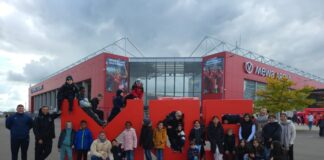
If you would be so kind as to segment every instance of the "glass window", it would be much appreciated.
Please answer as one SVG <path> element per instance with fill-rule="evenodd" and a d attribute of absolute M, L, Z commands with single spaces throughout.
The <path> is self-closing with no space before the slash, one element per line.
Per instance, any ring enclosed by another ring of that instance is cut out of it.
<path fill-rule="evenodd" d="M 265 83 L 259 82 L 248 80 L 244 80 L 244 98 L 246 99 L 250 99 L 255 100 L 259 98 L 256 94 L 258 90 L 264 89 L 266 88 L 266 84 Z"/>
<path fill-rule="evenodd" d="M 254 100 L 255 99 L 256 83 L 255 81 L 245 80 L 244 83 L 244 98 L 246 99 L 250 99 Z"/>
<path fill-rule="evenodd" d="M 158 59 L 146 59 L 142 62 L 138 60 L 132 62 L 130 59 L 130 83 L 132 84 L 136 79 L 140 78 L 143 82 L 145 93 L 144 92 L 145 101 L 145 105 L 148 105 L 148 101 L 152 99 L 156 99 L 158 97 L 163 97 L 167 96 L 171 97 L 175 96 L 180 97 L 184 96 L 191 97 L 195 96 L 200 97 L 201 95 L 201 73 L 202 69 L 201 66 L 201 62 L 193 61 L 195 62 L 189 62 L 179 61 L 172 59 L 165 58 L 165 61 L 157 58 Z"/>

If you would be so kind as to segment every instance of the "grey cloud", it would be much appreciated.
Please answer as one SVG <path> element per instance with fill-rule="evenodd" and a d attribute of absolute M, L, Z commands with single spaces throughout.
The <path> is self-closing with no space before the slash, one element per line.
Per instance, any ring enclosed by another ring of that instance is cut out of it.
<path fill-rule="evenodd" d="M 19 81 L 25 82 L 26 80 L 25 76 L 23 74 L 14 72 L 13 71 L 9 71 L 7 74 L 7 80 L 12 81 L 16 81 L 21 82 Z"/>
<path fill-rule="evenodd" d="M 24 68 L 23 69 L 23 73 L 17 73 L 13 71 L 9 71 L 7 74 L 7 80 L 12 81 L 24 82 L 29 83 L 33 83 L 38 82 L 47 76 L 51 74 L 60 69 L 60 63 L 61 65 L 63 64 L 56 59 L 49 59 L 45 57 L 43 57 L 38 60 L 32 60 L 30 63 L 26 64 Z"/>
<path fill-rule="evenodd" d="M 61 0 L 53 1 L 44 1 L 40 0 L 30 1 L 17 1 L 7 1 L 13 4 L 20 12 L 5 19 L 0 20 L 0 36 L 0 47 L 8 50 L 20 52 L 26 51 L 37 54 L 46 54 L 55 58 L 44 62 L 35 61 L 26 65 L 23 75 L 27 81 L 37 81 L 41 76 L 49 74 L 77 60 L 111 42 L 123 36 L 127 36 L 148 56 L 188 56 L 204 35 L 212 35 L 220 39 L 233 43 L 241 37 L 241 47 L 255 51 L 263 55 L 323 76 L 320 64 L 324 63 L 323 55 L 324 49 L 323 45 L 324 39 L 324 12 L 322 8 L 324 1 L 316 0 L 311 3 L 302 0 L 246 1 L 216 1 L 212 0 L 206 1 L 185 1 L 181 0 L 147 1 L 143 0 L 137 1 L 107 1 L 103 0 L 95 1 L 65 1 Z M 313 62 L 316 58 L 317 64 Z"/>

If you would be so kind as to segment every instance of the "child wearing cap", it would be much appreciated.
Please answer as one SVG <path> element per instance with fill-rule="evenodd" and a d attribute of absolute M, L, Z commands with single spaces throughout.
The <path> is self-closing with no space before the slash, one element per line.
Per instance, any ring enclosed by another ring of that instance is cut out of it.
<path fill-rule="evenodd" d="M 79 92 L 77 86 L 74 84 L 72 76 L 68 76 L 67 75 L 65 84 L 62 85 L 58 92 L 57 99 L 58 108 L 58 112 L 62 111 L 61 110 L 61 107 L 64 99 L 67 99 L 69 103 L 69 112 L 72 112 L 73 108 L 73 100 L 77 97 L 78 97 Z"/>

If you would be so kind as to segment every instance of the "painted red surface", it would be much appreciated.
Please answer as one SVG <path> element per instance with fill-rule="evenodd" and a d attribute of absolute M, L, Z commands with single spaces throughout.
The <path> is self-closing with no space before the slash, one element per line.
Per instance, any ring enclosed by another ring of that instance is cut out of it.
<path fill-rule="evenodd" d="M 91 97 L 96 97 L 98 93 L 102 93 L 104 97 L 104 101 L 100 102 L 99 108 L 104 111 L 106 118 L 112 107 L 112 100 L 116 93 L 107 92 L 105 88 L 106 78 L 106 59 L 109 58 L 119 59 L 123 60 L 128 61 L 128 58 L 112 54 L 106 53 L 102 53 L 104 54 L 100 54 L 65 71 L 48 79 L 33 86 L 34 87 L 43 85 L 44 88 L 40 91 L 34 93 L 30 93 L 29 104 L 30 110 L 33 111 L 32 104 L 32 96 L 44 93 L 56 89 L 60 87 L 65 83 L 65 79 L 67 75 L 72 75 L 74 82 L 78 82 L 86 80 L 91 79 Z"/>
<path fill-rule="evenodd" d="M 186 151 L 188 150 L 189 144 L 188 138 L 190 131 L 193 127 L 193 124 L 194 120 L 199 120 L 200 110 L 199 111 L 200 105 L 200 101 L 198 100 L 151 100 L 149 104 L 149 114 L 152 121 L 152 124 L 154 128 L 156 128 L 158 122 L 165 119 L 167 115 L 173 111 L 181 110 L 184 114 L 184 129 L 186 136 L 186 141 L 183 152 L 181 153 L 176 153 L 172 151 L 168 146 L 164 150 L 164 159 L 171 160 L 176 160 L 174 159 L 181 160 L 186 159 L 187 153 Z"/>
<path fill-rule="evenodd" d="M 204 100 L 203 103 L 203 116 L 206 127 L 212 119 L 213 116 L 218 116 L 221 120 L 221 117 L 225 114 L 239 114 L 241 115 L 245 113 L 249 113 L 252 114 L 253 112 L 253 104 L 251 100 Z M 225 133 L 229 128 L 233 129 L 233 132 L 236 136 L 236 144 L 238 141 L 238 137 L 239 125 L 237 124 L 223 124 L 223 126 Z M 212 156 L 211 152 L 207 149 L 206 150 L 206 158 L 212 160 Z"/>
<path fill-rule="evenodd" d="M 324 108 L 305 108 L 304 111 L 304 120 L 307 125 L 308 121 L 308 116 L 310 112 L 314 117 L 314 124 L 318 124 L 317 123 L 320 118 L 320 115 L 324 115 Z"/>
<path fill-rule="evenodd" d="M 204 57 L 203 58 L 203 63 L 209 59 L 216 57 L 224 57 L 224 95 L 220 94 L 202 94 L 202 100 L 211 99 L 244 99 L 244 80 L 251 80 L 265 83 L 267 78 L 258 75 L 252 74 L 247 74 L 244 69 L 244 62 L 252 62 L 254 66 L 264 67 L 273 71 L 282 73 L 290 75 L 291 79 L 297 84 L 294 88 L 299 88 L 305 85 L 310 85 L 316 88 L 324 88 L 324 84 L 306 78 L 262 63 L 228 52 L 222 52 Z M 40 91 L 34 93 L 30 93 L 29 98 L 29 106 L 30 111 L 33 111 L 32 104 L 32 97 L 36 95 L 50 91 L 59 88 L 65 81 L 65 77 L 68 75 L 73 75 L 75 82 L 79 82 L 84 80 L 91 79 L 91 97 L 95 97 L 98 93 L 102 93 L 104 96 L 104 101 L 99 104 L 100 108 L 105 111 L 105 117 L 107 117 L 112 107 L 112 100 L 116 93 L 106 92 L 105 88 L 106 70 L 106 66 L 105 62 L 108 57 L 128 61 L 127 57 L 120 56 L 107 53 L 103 53 L 96 56 L 82 63 L 48 79 L 33 86 L 34 87 L 43 85 L 44 89 Z M 204 83 L 203 79 L 201 83 Z"/>
<path fill-rule="evenodd" d="M 124 129 L 124 123 L 127 121 L 131 121 L 136 131 L 137 137 L 139 137 L 144 114 L 143 107 L 143 102 L 140 100 L 132 100 L 128 101 L 126 108 L 119 114 L 115 118 L 114 120 L 105 127 L 101 127 L 80 108 L 76 100 L 74 102 L 74 109 L 72 113 L 68 114 L 68 105 L 67 100 L 63 102 L 61 121 L 61 127 L 68 121 L 73 122 L 73 127 L 76 131 L 80 127 L 79 125 L 81 120 L 87 120 L 89 128 L 92 132 L 95 139 L 99 132 L 103 130 L 105 131 L 109 140 L 115 139 Z M 200 118 L 200 100 L 192 100 L 186 99 L 184 100 L 154 100 L 150 101 L 150 109 L 149 116 L 152 121 L 153 127 L 156 127 L 158 121 L 164 120 L 165 118 L 170 112 L 179 110 L 184 113 L 184 118 L 186 138 L 186 142 L 183 153 L 173 153 L 168 146 L 164 151 L 165 159 L 186 159 L 187 153 L 186 155 L 189 144 L 188 137 L 194 121 Z M 230 113 L 233 114 L 253 113 L 252 101 L 248 100 L 205 100 L 203 103 L 203 116 L 206 127 L 213 116 L 216 115 L 220 117 L 224 114 Z M 135 159 L 140 160 L 144 159 L 143 148 L 138 147 L 135 152 Z M 224 125 L 225 132 L 229 128 L 233 129 L 237 137 L 239 125 Z M 211 160 L 211 156 L 210 151 L 206 150 L 207 160 Z"/>
<path fill-rule="evenodd" d="M 132 100 L 128 101 L 126 108 L 121 111 L 106 127 L 101 127 L 79 107 L 77 100 L 74 101 L 74 109 L 72 113 L 68 114 L 68 102 L 65 100 L 63 103 L 61 119 L 61 126 L 65 126 L 64 124 L 68 121 L 72 122 L 74 131 L 80 129 L 80 121 L 85 119 L 88 123 L 88 127 L 91 131 L 93 135 L 94 139 L 96 139 L 100 131 L 105 131 L 107 138 L 111 141 L 119 136 L 124 129 L 125 129 L 125 125 L 124 125 L 126 121 L 131 121 L 133 125 L 133 128 L 135 128 L 138 139 L 140 134 L 141 127 L 144 114 L 143 107 L 143 102 L 140 100 Z M 135 151 L 135 159 L 144 159 L 144 153 L 142 148 L 138 147 Z M 76 159 L 76 156 L 73 157 Z"/>
<path fill-rule="evenodd" d="M 292 88 L 300 88 L 306 85 L 312 86 L 316 88 L 324 88 L 324 84 L 298 75 L 287 71 L 258 62 L 238 55 L 228 52 L 223 52 L 215 54 L 203 57 L 203 63 L 210 59 L 217 57 L 224 57 L 224 66 L 225 78 L 224 91 L 225 95 L 223 97 L 218 94 L 202 94 L 202 100 L 209 99 L 244 99 L 244 80 L 251 80 L 266 83 L 266 78 L 255 74 L 249 74 L 245 72 L 244 67 L 244 62 L 252 62 L 254 66 L 264 67 L 264 68 L 272 70 L 281 73 L 285 74 L 290 75 L 292 81 L 293 81 L 297 84 Z"/>

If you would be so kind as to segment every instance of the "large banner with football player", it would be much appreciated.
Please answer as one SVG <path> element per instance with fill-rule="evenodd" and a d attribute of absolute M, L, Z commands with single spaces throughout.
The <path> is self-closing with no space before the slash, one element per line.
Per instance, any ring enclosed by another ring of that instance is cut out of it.
<path fill-rule="evenodd" d="M 220 57 L 216 57 L 208 60 L 204 63 L 203 72 L 203 93 L 206 94 L 221 94 L 222 96 L 224 89 L 224 58 Z"/>
<path fill-rule="evenodd" d="M 117 59 L 113 59 L 109 58 L 106 61 L 106 89 L 108 92 L 112 92 L 114 93 L 119 89 L 123 89 L 121 90 L 127 91 L 128 87 L 128 74 L 127 61 Z"/>

